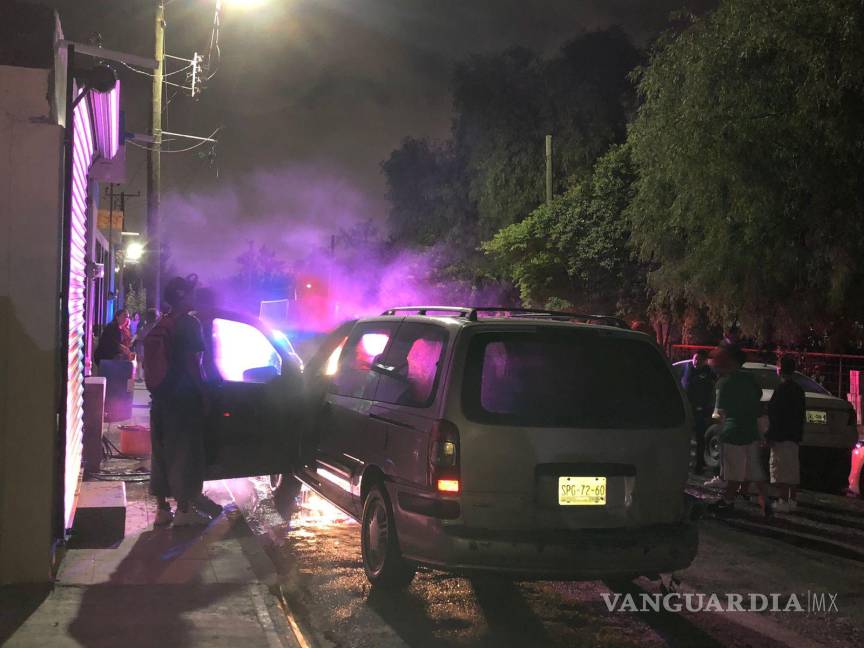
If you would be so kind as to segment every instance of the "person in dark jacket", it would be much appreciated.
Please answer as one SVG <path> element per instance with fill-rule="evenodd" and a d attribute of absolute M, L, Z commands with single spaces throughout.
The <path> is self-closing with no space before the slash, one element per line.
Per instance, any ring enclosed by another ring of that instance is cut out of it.
<path fill-rule="evenodd" d="M 120 309 L 110 323 L 106 325 L 100 337 L 94 356 L 94 361 L 98 364 L 103 360 L 128 360 L 132 359 L 131 344 L 131 335 L 129 331 L 129 315 L 125 309 Z"/>
<path fill-rule="evenodd" d="M 700 349 L 693 354 L 691 362 L 684 366 L 684 370 L 681 379 L 681 385 L 687 395 L 693 414 L 693 433 L 696 444 L 696 451 L 694 473 L 701 474 L 705 467 L 705 433 L 710 424 L 715 402 L 715 374 L 707 362 L 707 351 Z"/>
<path fill-rule="evenodd" d="M 143 382 L 144 378 L 144 339 L 150 331 L 154 327 L 160 316 L 159 312 L 153 308 L 149 308 L 146 312 L 133 339 L 133 348 L 138 362 L 137 369 L 137 382 Z"/>
<path fill-rule="evenodd" d="M 768 406 L 769 424 L 766 440 L 770 447 L 770 464 L 771 482 L 780 490 L 780 499 L 775 505 L 775 510 L 786 512 L 797 509 L 797 487 L 800 482 L 799 445 L 802 439 L 806 408 L 805 390 L 794 380 L 796 365 L 793 356 L 782 356 L 778 370 L 781 382 L 774 392 Z"/>
<path fill-rule="evenodd" d="M 168 371 L 163 381 L 151 391 L 151 431 L 152 449 L 150 491 L 157 501 L 156 526 L 168 525 L 173 521 L 174 527 L 206 525 L 221 512 L 223 508 L 202 494 L 206 463 L 204 443 L 205 420 L 209 410 L 209 401 L 202 371 L 201 360 L 205 345 L 199 320 L 189 313 L 193 308 L 197 276 L 191 274 L 185 278 L 176 276 L 165 285 L 164 300 L 170 307 L 169 313 L 163 317 L 171 320 L 171 339 L 168 361 Z M 171 512 L 167 497 L 173 497 L 177 503 L 176 515 Z"/>

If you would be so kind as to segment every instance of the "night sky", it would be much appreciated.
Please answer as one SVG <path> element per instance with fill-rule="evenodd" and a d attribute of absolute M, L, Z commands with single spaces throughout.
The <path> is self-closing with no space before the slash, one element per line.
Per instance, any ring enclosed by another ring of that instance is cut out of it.
<path fill-rule="evenodd" d="M 582 31 L 619 24 L 640 44 L 645 44 L 665 26 L 669 12 L 682 4 L 682 0 L 343 0 L 263 0 L 254 8 L 239 8 L 230 0 L 224 0 L 220 68 L 199 101 L 176 95 L 167 106 L 166 130 L 205 135 L 222 126 L 215 164 L 195 154 L 208 151 L 163 156 L 163 189 L 166 203 L 165 226 L 181 256 L 192 256 L 194 264 L 217 258 L 231 259 L 247 239 L 269 239 L 288 258 L 345 223 L 369 217 L 382 221 L 387 209 L 379 163 L 408 135 L 445 138 L 451 121 L 449 84 L 453 63 L 471 53 L 497 51 L 516 44 L 549 53 Z M 93 30 L 102 33 L 104 47 L 152 56 L 153 0 L 42 0 L 58 10 L 67 38 L 84 41 Z M 167 5 L 166 52 L 183 57 L 208 50 L 214 0 L 174 0 Z M 121 68 L 128 131 L 147 132 L 150 79 Z M 143 150 L 129 149 L 128 191 L 144 190 L 145 171 Z M 144 200 L 130 201 L 130 227 L 139 229 Z"/>

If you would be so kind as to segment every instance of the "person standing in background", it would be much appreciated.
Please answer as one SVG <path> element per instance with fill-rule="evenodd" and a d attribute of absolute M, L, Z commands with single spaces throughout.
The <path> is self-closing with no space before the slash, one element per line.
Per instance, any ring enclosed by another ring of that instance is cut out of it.
<path fill-rule="evenodd" d="M 209 407 L 209 401 L 202 373 L 201 359 L 205 348 L 200 321 L 191 314 L 197 277 L 191 274 L 188 278 L 175 277 L 166 284 L 163 298 L 170 308 L 169 313 L 161 318 L 149 333 L 145 341 L 146 375 L 151 394 L 151 431 L 152 449 L 150 490 L 157 500 L 156 526 L 163 526 L 173 522 L 174 526 L 207 525 L 223 508 L 202 494 L 205 469 L 204 426 Z M 167 497 L 173 497 L 177 503 L 176 515 L 171 510 Z"/>
<path fill-rule="evenodd" d="M 761 411 L 761 389 L 752 374 L 741 370 L 746 356 L 740 348 L 732 346 L 718 348 L 714 355 L 715 366 L 722 377 L 718 384 L 717 407 L 722 427 L 720 435 L 722 468 L 721 473 L 726 482 L 724 495 L 713 507 L 718 512 L 727 512 L 734 508 L 734 503 L 742 484 L 749 482 L 757 488 L 760 507 L 765 518 L 771 516 L 771 504 L 767 496 L 766 478 L 760 462 L 760 444 L 757 421 Z"/>
<path fill-rule="evenodd" d="M 794 379 L 796 368 L 794 357 L 788 355 L 782 357 L 778 369 L 781 382 L 774 392 L 768 405 L 769 425 L 766 438 L 770 448 L 770 464 L 771 482 L 780 490 L 779 499 L 775 506 L 776 511 L 787 512 L 797 510 L 797 487 L 800 482 L 799 445 L 802 440 L 806 409 L 806 399 L 804 390 Z"/>
<path fill-rule="evenodd" d="M 156 323 L 159 318 L 159 312 L 154 308 L 150 308 L 145 313 L 140 323 L 133 342 L 133 349 L 136 355 L 138 361 L 137 376 L 137 381 L 141 382 L 144 378 L 144 339 Z"/>
<path fill-rule="evenodd" d="M 132 356 L 131 345 L 131 336 L 129 332 L 129 315 L 125 309 L 119 309 L 110 323 L 104 327 L 94 354 L 94 360 L 97 365 L 103 360 L 131 360 Z"/>
<path fill-rule="evenodd" d="M 715 402 L 715 376 L 713 371 L 707 363 L 707 353 L 703 348 L 694 353 L 690 363 L 685 365 L 681 380 L 681 385 L 685 392 L 693 412 L 693 433 L 696 444 L 694 474 L 701 474 L 705 468 L 705 433 L 710 425 Z"/>

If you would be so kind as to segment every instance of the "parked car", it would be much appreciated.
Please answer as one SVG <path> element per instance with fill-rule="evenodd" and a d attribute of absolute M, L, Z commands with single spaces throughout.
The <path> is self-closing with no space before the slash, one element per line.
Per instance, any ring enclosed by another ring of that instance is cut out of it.
<path fill-rule="evenodd" d="M 661 573 L 688 567 L 697 552 L 697 536 L 684 490 L 689 453 L 690 418 L 668 362 L 650 337 L 622 328 L 614 319 L 582 318 L 563 314 L 436 307 L 391 309 L 381 316 L 355 322 L 330 336 L 305 367 L 306 393 L 315 410 L 300 443 L 304 464 L 295 474 L 303 483 L 360 522 L 362 559 L 367 578 L 377 586 L 405 586 L 419 564 L 459 572 L 488 571 L 519 578 L 588 579 Z"/>
<path fill-rule="evenodd" d="M 851 467 L 848 485 L 850 492 L 859 496 L 864 496 L 864 466 L 864 442 L 859 441 L 853 450 L 852 455 Z"/>
<path fill-rule="evenodd" d="M 800 452 L 802 483 L 820 489 L 833 492 L 845 488 L 849 473 L 852 451 L 858 439 L 854 407 L 847 401 L 834 396 L 820 384 L 803 374 L 795 373 L 795 380 L 805 390 L 806 402 L 806 418 Z M 755 362 L 746 362 L 742 369 L 752 373 L 762 389 L 762 403 L 767 405 L 780 381 L 775 365 Z M 707 466 L 717 468 L 720 461 L 719 423 L 709 427 L 705 433 L 706 438 L 704 459 Z M 679 379 L 688 360 L 683 360 L 673 365 Z"/>
<path fill-rule="evenodd" d="M 196 313 L 202 325 L 206 348 L 203 363 L 210 394 L 210 410 L 205 438 L 207 464 L 206 473 L 208 479 L 213 479 L 284 473 L 297 463 L 299 430 L 303 420 L 303 363 L 284 334 L 269 328 L 257 319 L 222 310 L 210 310 Z"/>

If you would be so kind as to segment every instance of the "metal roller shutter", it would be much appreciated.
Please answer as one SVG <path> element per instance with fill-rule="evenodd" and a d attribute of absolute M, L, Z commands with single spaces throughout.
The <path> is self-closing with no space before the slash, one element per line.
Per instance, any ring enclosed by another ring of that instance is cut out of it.
<path fill-rule="evenodd" d="M 64 485 L 64 520 L 67 529 L 71 526 L 75 500 L 82 463 L 83 405 L 85 326 L 86 249 L 88 214 L 91 199 L 88 193 L 90 168 L 93 161 L 95 147 L 89 101 L 84 100 L 79 102 L 74 111 L 74 141 L 71 198 L 71 221 L 69 247 L 69 271 L 68 304 L 69 325 L 66 403 L 65 456 Z"/>

